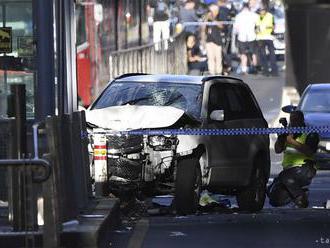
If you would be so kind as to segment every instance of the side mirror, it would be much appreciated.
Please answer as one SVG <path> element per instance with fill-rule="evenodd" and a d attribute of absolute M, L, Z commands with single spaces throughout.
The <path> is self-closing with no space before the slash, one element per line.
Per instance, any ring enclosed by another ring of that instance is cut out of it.
<path fill-rule="evenodd" d="M 224 110 L 215 110 L 213 111 L 212 111 L 210 115 L 210 119 L 216 121 L 224 121 Z"/>
<path fill-rule="evenodd" d="M 292 105 L 288 105 L 283 107 L 282 106 L 282 111 L 286 113 L 290 113 L 296 110 L 297 108 L 297 106 Z"/>

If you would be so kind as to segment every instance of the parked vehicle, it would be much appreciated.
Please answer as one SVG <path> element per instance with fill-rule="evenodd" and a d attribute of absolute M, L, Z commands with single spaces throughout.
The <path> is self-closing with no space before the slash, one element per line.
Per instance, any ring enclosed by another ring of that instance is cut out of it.
<path fill-rule="evenodd" d="M 270 171 L 269 144 L 269 139 L 267 135 L 216 136 L 170 135 L 120 135 L 117 131 L 167 129 L 184 129 L 188 130 L 196 128 L 219 129 L 244 128 L 263 128 L 268 127 L 256 100 L 248 86 L 241 80 L 236 78 L 217 76 L 202 77 L 198 76 L 168 75 L 124 75 L 111 82 L 93 104 L 88 109 L 86 115 L 89 127 L 97 128 L 99 134 L 101 127 L 107 140 L 107 155 L 108 177 L 113 191 L 119 192 L 130 186 L 136 187 L 137 189 L 158 192 L 170 191 L 175 193 L 175 206 L 179 214 L 189 214 L 196 211 L 201 190 L 206 189 L 212 192 L 236 195 L 239 207 L 244 210 L 257 211 L 263 208 L 265 197 L 265 190 Z"/>
<path fill-rule="evenodd" d="M 274 43 L 275 53 L 277 57 L 284 56 L 285 54 L 285 13 L 283 4 L 279 4 L 281 5 L 275 5 L 272 9 L 271 11 L 274 16 Z"/>
<path fill-rule="evenodd" d="M 284 112 L 289 112 L 295 110 L 295 109 L 300 110 L 304 113 L 305 118 L 305 122 L 307 126 L 329 126 L 330 122 L 330 84 L 329 83 L 325 84 L 312 84 L 308 85 L 304 91 L 297 107 L 291 105 L 283 107 Z M 330 169 L 330 133 L 320 133 L 320 140 L 318 148 L 316 155 L 317 164 L 320 169 Z"/>

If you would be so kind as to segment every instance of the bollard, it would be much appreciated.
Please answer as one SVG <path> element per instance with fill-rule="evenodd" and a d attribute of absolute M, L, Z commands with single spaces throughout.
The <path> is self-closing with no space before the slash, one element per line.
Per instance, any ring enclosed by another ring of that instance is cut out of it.
<path fill-rule="evenodd" d="M 107 158 L 106 135 L 103 133 L 95 133 L 94 138 L 94 167 L 95 171 L 94 175 L 95 179 L 95 195 L 98 196 L 106 196 L 108 195 L 107 182 Z"/>
<path fill-rule="evenodd" d="M 15 231 L 32 230 L 37 230 L 36 207 L 34 203 L 35 201 L 35 197 L 32 180 L 32 171 L 26 167 L 21 169 L 10 169 L 9 188 L 9 193 L 11 200 L 9 204 L 9 217 Z M 26 146 L 26 99 L 25 84 L 13 84 L 11 87 L 11 95 L 10 102 L 11 106 L 9 116 L 11 117 L 15 117 L 16 129 L 15 141 L 17 149 L 16 157 L 19 159 L 25 158 L 27 153 Z"/>

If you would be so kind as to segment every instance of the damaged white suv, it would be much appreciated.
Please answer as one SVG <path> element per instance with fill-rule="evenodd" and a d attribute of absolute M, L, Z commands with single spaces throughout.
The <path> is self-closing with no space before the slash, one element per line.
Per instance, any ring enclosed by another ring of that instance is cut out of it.
<path fill-rule="evenodd" d="M 122 193 L 129 188 L 134 188 L 138 191 L 146 191 L 151 190 L 155 193 L 174 193 L 175 197 L 174 203 L 178 214 L 187 214 L 195 212 L 198 206 L 199 194 L 202 189 L 207 189 L 212 192 L 236 195 L 240 209 L 252 211 L 257 211 L 263 208 L 265 197 L 265 190 L 270 171 L 269 144 L 269 137 L 265 135 L 240 135 L 236 136 L 214 135 L 210 136 L 198 135 L 189 135 L 189 129 L 267 128 L 267 124 L 257 103 L 249 87 L 239 79 L 219 76 L 201 77 L 197 76 L 128 74 L 117 78 L 110 83 L 94 103 L 88 109 L 86 115 L 87 122 L 91 130 L 92 138 L 95 133 L 103 133 L 106 141 L 106 154 L 107 168 L 107 178 L 110 183 L 110 190 L 118 194 Z M 132 135 L 120 134 L 121 131 L 138 130 L 156 130 L 159 129 L 182 129 L 188 132 L 183 135 L 168 134 L 150 135 Z"/>

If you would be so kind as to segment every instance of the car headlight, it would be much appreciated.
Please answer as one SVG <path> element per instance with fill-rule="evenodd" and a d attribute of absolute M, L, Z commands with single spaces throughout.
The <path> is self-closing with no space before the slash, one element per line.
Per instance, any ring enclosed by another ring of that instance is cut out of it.
<path fill-rule="evenodd" d="M 318 147 L 319 145 L 319 149 L 325 151 L 323 150 L 327 151 L 330 151 L 330 141 L 320 141 Z"/>
<path fill-rule="evenodd" d="M 149 136 L 149 145 L 154 147 L 155 146 L 164 146 L 166 143 L 166 137 L 164 136 Z"/>
<path fill-rule="evenodd" d="M 177 137 L 173 136 L 168 137 L 166 136 L 160 135 L 158 136 L 149 136 L 148 138 L 148 142 L 149 146 L 150 146 L 157 149 L 155 150 L 161 150 L 166 149 L 164 150 L 170 149 L 175 145 L 177 144 Z"/>

